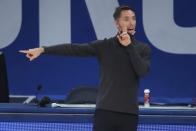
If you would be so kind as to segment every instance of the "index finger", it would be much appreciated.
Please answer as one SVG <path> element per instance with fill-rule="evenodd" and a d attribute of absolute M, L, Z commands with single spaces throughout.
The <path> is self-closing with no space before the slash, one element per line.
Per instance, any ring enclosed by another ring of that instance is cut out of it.
<path fill-rule="evenodd" d="M 28 53 L 28 50 L 19 50 L 20 53 Z"/>
<path fill-rule="evenodd" d="M 125 23 L 123 21 L 121 24 L 122 32 L 127 32 L 127 27 Z"/>

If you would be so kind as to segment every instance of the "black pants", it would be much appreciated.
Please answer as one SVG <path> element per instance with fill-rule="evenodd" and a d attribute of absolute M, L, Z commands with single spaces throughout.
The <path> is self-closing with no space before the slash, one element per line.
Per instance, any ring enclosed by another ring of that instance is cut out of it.
<path fill-rule="evenodd" d="M 127 113 L 123 113 L 110 111 L 100 109 L 96 109 L 94 119 L 93 131 L 137 131 L 138 117 L 138 115 L 131 114 Z"/>

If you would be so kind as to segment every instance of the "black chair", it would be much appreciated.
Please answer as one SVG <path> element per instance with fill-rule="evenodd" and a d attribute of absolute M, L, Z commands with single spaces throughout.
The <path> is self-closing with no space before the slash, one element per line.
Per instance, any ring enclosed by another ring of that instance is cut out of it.
<path fill-rule="evenodd" d="M 96 99 L 98 91 L 98 88 L 96 87 L 84 86 L 80 86 L 82 87 L 73 88 L 68 94 L 65 101 L 66 104 L 96 104 Z"/>
<path fill-rule="evenodd" d="M 1 51 L 0 53 L 0 103 L 4 103 L 9 102 L 9 97 L 8 82 L 7 76 L 6 65 L 4 55 Z"/>

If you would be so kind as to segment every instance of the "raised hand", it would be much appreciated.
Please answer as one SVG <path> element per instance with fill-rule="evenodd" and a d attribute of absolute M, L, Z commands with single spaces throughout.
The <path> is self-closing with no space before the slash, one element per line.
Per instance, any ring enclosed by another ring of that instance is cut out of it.
<path fill-rule="evenodd" d="M 25 53 L 27 58 L 31 59 L 29 60 L 31 61 L 38 57 L 39 55 L 40 57 L 40 54 L 44 52 L 44 48 L 40 47 L 41 48 L 37 48 L 26 50 L 22 50 L 18 51 L 21 53 Z"/>
<path fill-rule="evenodd" d="M 121 26 L 121 31 L 123 32 L 119 35 L 117 35 L 117 37 L 120 43 L 124 46 L 129 46 L 127 45 L 131 44 L 131 40 L 129 34 L 127 32 L 127 27 L 124 23 L 123 21 L 120 26 Z"/>

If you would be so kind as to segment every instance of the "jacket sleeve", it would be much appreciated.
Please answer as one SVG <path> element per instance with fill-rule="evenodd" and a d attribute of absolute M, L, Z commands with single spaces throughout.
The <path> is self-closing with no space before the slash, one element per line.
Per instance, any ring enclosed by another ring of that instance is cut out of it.
<path fill-rule="evenodd" d="M 151 51 L 150 47 L 146 44 L 143 48 L 141 53 L 137 53 L 139 52 L 137 51 L 134 44 L 131 44 L 127 46 L 126 49 L 128 53 L 132 64 L 136 73 L 139 77 L 143 77 L 147 75 L 150 70 L 150 59 Z"/>
<path fill-rule="evenodd" d="M 94 41 L 90 43 L 80 44 L 63 44 L 46 47 L 42 47 L 44 48 L 44 54 L 58 55 L 69 56 L 83 57 L 86 56 L 97 56 L 98 54 L 98 47 L 97 49 L 98 44 L 102 42 L 101 40 L 96 40 L 98 41 Z"/>

